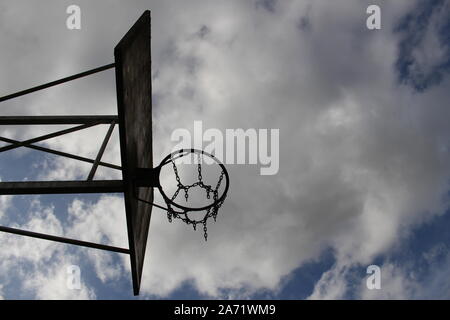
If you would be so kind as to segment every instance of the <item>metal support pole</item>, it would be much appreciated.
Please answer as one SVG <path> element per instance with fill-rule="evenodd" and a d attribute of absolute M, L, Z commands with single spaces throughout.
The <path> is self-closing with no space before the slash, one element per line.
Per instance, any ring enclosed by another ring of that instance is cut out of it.
<path fill-rule="evenodd" d="M 121 180 L 96 180 L 94 181 L 31 181 L 9 182 L 0 182 L 0 195 L 9 195 L 32 194 L 61 194 L 84 193 L 119 193 L 124 192 L 123 181 Z"/>
<path fill-rule="evenodd" d="M 50 235 L 12 228 L 8 227 L 0 226 L 0 231 L 8 233 L 14 234 L 36 238 L 63 243 L 70 244 L 92 248 L 104 250 L 121 253 L 127 254 L 131 253 L 129 249 L 122 248 L 106 245 L 89 242 L 73 239 Z"/>
<path fill-rule="evenodd" d="M 118 121 L 118 117 L 115 115 L 86 115 L 74 116 L 69 116 L 0 116 L 0 125 L 54 125 L 87 124 L 95 123 L 102 124 L 109 124 L 113 121 Z"/>
<path fill-rule="evenodd" d="M 114 68 L 116 63 L 112 63 L 107 65 L 90 70 L 77 74 L 51 82 L 21 91 L 1 97 L 0 98 L 0 102 L 1 102 L 22 96 L 30 93 L 44 89 L 64 83 L 70 81 L 83 77 L 96 73 L 109 69 Z"/>

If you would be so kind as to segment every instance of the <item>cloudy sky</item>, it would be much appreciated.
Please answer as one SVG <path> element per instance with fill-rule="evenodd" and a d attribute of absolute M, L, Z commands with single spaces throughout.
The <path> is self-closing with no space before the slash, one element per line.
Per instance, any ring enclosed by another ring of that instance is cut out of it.
<path fill-rule="evenodd" d="M 156 164 L 176 145 L 170 138 L 175 128 L 193 129 L 194 121 L 201 120 L 205 129 L 279 129 L 279 172 L 274 175 L 260 175 L 260 165 L 238 164 L 228 165 L 232 186 L 216 222 L 209 225 L 209 240 L 204 242 L 202 233 L 177 221 L 169 224 L 164 211 L 155 208 L 152 215 L 140 299 L 201 298 L 336 299 L 450 298 L 450 191 L 450 108 L 450 2 L 445 0 L 344 0 L 152 1 L 0 1 L 0 96 L 113 62 L 113 48 L 144 10 L 152 10 L 153 157 Z M 128 256 L 0 233 L 0 298 L 10 299 L 133 299 Z M 117 195 L 68 195 L 60 196 L 0 196 L 0 224 L 40 232 L 127 247 L 126 225 L 123 199 Z M 52 115 L 113 114 L 117 112 L 114 71 L 108 71 L 0 104 L 0 115 Z M 90 165 L 29 150 L 18 149 L 0 154 L 0 177 L 1 181 L 86 179 Z M 100 126 L 40 143 L 48 147 L 94 158 L 108 126 Z M 2 126 L 0 136 L 21 140 L 61 128 Z M 372 3 L 381 7 L 381 30 L 366 29 L 367 8 Z M 81 30 L 68 30 L 66 8 L 73 3 L 81 7 Z M 369 290 L 366 285 L 368 265 L 381 267 L 381 290 Z M 105 161 L 121 164 L 117 129 L 104 156 Z M 81 288 L 75 291 L 67 286 L 68 266 L 77 265 L 81 271 Z M 121 175 L 113 170 L 99 169 L 97 179 L 118 179 Z"/>

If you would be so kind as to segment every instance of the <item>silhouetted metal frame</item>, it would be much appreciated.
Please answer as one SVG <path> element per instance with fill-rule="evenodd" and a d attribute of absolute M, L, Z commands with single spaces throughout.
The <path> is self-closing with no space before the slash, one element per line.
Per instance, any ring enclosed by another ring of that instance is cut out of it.
<path fill-rule="evenodd" d="M 59 125 L 78 124 L 78 126 L 58 131 L 23 141 L 0 137 L 0 141 L 10 144 L 0 148 L 0 153 L 20 147 L 25 147 L 69 158 L 91 163 L 93 164 L 87 181 L 36 181 L 0 182 L 0 195 L 45 194 L 92 193 L 124 193 L 123 180 L 93 180 L 98 165 L 120 170 L 123 169 L 119 166 L 100 161 L 115 126 L 118 121 L 118 117 L 113 115 L 99 115 L 97 116 L 0 116 L 0 125 Z M 90 159 L 76 155 L 32 144 L 42 141 L 91 127 L 100 124 L 111 124 L 95 160 Z M 130 248 L 123 248 L 46 234 L 4 226 L 0 226 L 0 231 L 13 234 L 86 247 L 120 253 L 130 254 Z M 107 65 L 21 91 L 6 96 L 0 97 L 0 102 L 12 99 L 99 72 L 115 67 L 115 63 Z"/>
<path fill-rule="evenodd" d="M 0 116 L 0 125 L 63 125 L 74 124 L 87 125 L 110 124 L 118 122 L 118 117 L 113 115 L 100 115 L 96 116 Z M 48 148 L 41 146 L 31 144 L 37 141 L 35 140 L 31 141 L 19 141 L 4 137 L 0 137 L 0 141 L 6 142 L 12 145 L 2 151 L 10 150 L 8 148 L 15 148 L 15 146 L 21 146 L 49 153 L 89 163 L 94 164 L 95 160 Z M 99 161 L 98 165 L 118 170 L 122 170 L 121 166 Z M 72 128 L 68 130 L 76 130 Z M 45 140 L 53 137 L 48 137 Z"/>
<path fill-rule="evenodd" d="M 68 193 L 89 193 L 122 192 L 125 196 L 129 244 L 129 249 L 121 248 L 61 237 L 1 226 L 0 231 L 47 240 L 128 254 L 130 254 L 134 295 L 138 295 L 139 291 L 144 255 L 136 255 L 136 251 L 134 239 L 134 234 L 129 234 L 133 229 L 134 217 L 127 202 L 132 196 L 134 201 L 138 201 L 130 191 L 135 189 L 132 179 L 135 174 L 129 174 L 129 168 L 123 163 L 126 146 L 123 135 L 125 129 L 121 97 L 123 97 L 123 80 L 118 72 L 117 64 L 122 68 L 122 58 L 120 50 L 121 44 L 126 43 L 148 24 L 148 29 L 141 35 L 150 38 L 150 11 L 146 10 L 140 18 L 115 48 L 115 63 L 110 64 L 31 88 L 1 97 L 0 102 L 5 101 L 48 88 L 106 70 L 116 68 L 116 84 L 118 99 L 118 116 L 12 116 L 0 117 L 0 125 L 78 124 L 78 126 L 27 140 L 21 141 L 0 137 L 0 141 L 10 143 L 10 145 L 0 148 L 1 152 L 21 147 L 25 147 L 69 158 L 91 163 L 93 164 L 90 172 L 87 181 L 36 181 L 14 182 L 0 182 L 0 195 L 13 194 L 45 194 Z M 34 143 L 93 126 L 108 123 L 110 127 L 95 160 L 90 159 L 40 146 L 32 145 Z M 106 163 L 100 161 L 115 124 L 119 123 L 119 128 L 122 162 L 122 167 Z M 99 165 L 121 170 L 124 176 L 123 180 L 92 181 Z M 145 231 L 145 241 L 139 245 L 139 252 L 145 254 L 145 248 L 147 237 L 149 220 Z M 143 79 L 150 82 L 150 113 L 151 111 L 151 59 L 149 51 L 150 74 L 148 79 Z M 153 199 L 153 188 L 150 188 L 151 194 Z M 146 211 L 149 219 L 151 212 Z M 151 129 L 149 133 L 151 143 Z M 132 170 L 138 169 L 133 166 Z"/>

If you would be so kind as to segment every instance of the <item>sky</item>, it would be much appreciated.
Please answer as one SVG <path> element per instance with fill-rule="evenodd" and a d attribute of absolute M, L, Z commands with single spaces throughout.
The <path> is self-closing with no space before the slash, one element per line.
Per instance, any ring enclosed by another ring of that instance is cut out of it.
<path fill-rule="evenodd" d="M 128 256 L 1 233 L 0 238 L 0 298 L 10 299 L 450 299 L 450 239 L 447 231 L 450 226 L 450 110 L 447 105 L 450 97 L 450 1 L 440 0 L 367 0 L 129 1 L 0 1 L 0 96 L 114 62 L 113 48 L 145 9 L 152 12 L 153 159 L 158 164 L 177 144 L 170 139 L 175 129 L 184 128 L 192 132 L 196 121 L 202 121 L 204 129 L 279 129 L 279 171 L 272 175 L 261 175 L 259 164 L 227 164 L 232 187 L 215 223 L 208 223 L 208 242 L 203 241 L 203 233 L 178 221 L 168 223 L 165 211 L 153 208 L 140 296 L 133 296 Z M 123 197 L 112 194 L 0 196 L 0 225 L 120 246 L 128 247 Z M 0 115 L 52 115 L 117 114 L 114 70 L 110 70 L 43 91 L 0 103 Z M 0 181 L 49 180 L 85 180 L 91 166 L 84 163 L 21 148 L 0 154 Z M 42 142 L 41 146 L 94 158 L 108 127 L 99 126 Z M 1 126 L 0 136 L 21 140 L 57 130 L 64 126 Z M 120 146 L 116 128 L 102 160 L 120 165 Z M 74 4 L 81 8 L 81 30 L 71 30 L 66 27 L 67 7 Z M 366 7 L 374 4 L 381 8 L 381 30 L 368 30 Z M 380 289 L 367 288 L 367 266 L 376 265 L 381 269 Z M 79 267 L 81 284 L 77 290 L 68 286 L 69 266 Z M 120 172 L 101 168 L 96 179 L 120 179 Z"/>

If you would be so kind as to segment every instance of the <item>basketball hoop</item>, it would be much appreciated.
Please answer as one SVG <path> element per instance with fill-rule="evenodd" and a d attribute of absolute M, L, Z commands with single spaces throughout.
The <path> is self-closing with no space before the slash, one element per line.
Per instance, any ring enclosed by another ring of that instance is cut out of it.
<path fill-rule="evenodd" d="M 185 223 L 193 226 L 195 231 L 198 224 L 203 225 L 204 237 L 206 241 L 208 237 L 207 230 L 207 219 L 212 218 L 216 221 L 219 210 L 226 198 L 229 187 L 229 175 L 224 165 L 213 155 L 202 150 L 194 149 L 182 149 L 171 153 L 165 157 L 157 167 L 152 169 L 141 169 L 137 171 L 136 182 L 138 186 L 150 186 L 157 187 L 166 204 L 166 208 L 139 198 L 139 200 L 160 208 L 166 210 L 169 223 L 175 219 L 179 219 Z M 176 182 L 176 189 L 170 197 L 168 194 L 168 190 L 164 190 L 160 180 L 163 167 L 171 165 Z M 202 165 L 208 162 L 212 165 L 215 165 L 219 169 L 218 173 L 217 182 L 208 184 L 202 174 L 203 169 Z M 190 167 L 191 171 L 195 166 L 195 182 L 189 183 L 184 182 L 177 159 L 185 158 L 185 163 Z M 194 205 L 184 205 L 177 201 L 178 198 L 183 198 L 184 202 L 188 203 L 190 199 L 192 191 L 197 188 L 197 198 L 201 197 L 206 198 L 205 203 Z M 198 191 L 201 191 L 202 196 Z"/>
<path fill-rule="evenodd" d="M 24 147 L 92 164 L 86 180 L 52 181 L 0 181 L 0 195 L 49 194 L 123 193 L 129 247 L 126 248 L 18 229 L 0 225 L 0 231 L 35 238 L 130 255 L 130 265 L 134 294 L 139 295 L 153 205 L 166 211 L 169 221 L 179 219 L 195 228 L 202 223 L 205 240 L 207 239 L 207 220 L 211 218 L 216 219 L 219 210 L 226 198 L 229 186 L 229 177 L 225 166 L 214 156 L 204 151 L 193 149 L 184 149 L 171 153 L 154 169 L 153 164 L 152 133 L 152 72 L 151 49 L 151 13 L 147 9 L 127 32 L 114 49 L 114 62 L 109 64 L 0 97 L 0 103 L 12 99 L 110 69 L 115 69 L 117 104 L 117 115 L 19 116 L 0 116 L 0 125 L 77 125 L 75 126 L 22 141 L 0 136 L 0 140 L 9 144 L 0 148 L 0 153 L 20 147 Z M 109 127 L 95 159 L 91 159 L 77 155 L 37 145 L 35 143 L 98 125 L 107 123 Z M 103 155 L 115 127 L 119 128 L 121 166 L 102 161 Z M 95 174 L 100 166 L 111 168 L 122 172 L 122 178 L 114 180 L 95 179 Z M 195 182 L 190 182 L 180 165 L 189 156 L 193 157 L 195 165 L 188 165 L 192 170 Z M 154 188 L 159 190 L 165 202 L 165 207 L 154 203 Z M 172 169 L 173 180 L 163 171 Z M 169 186 L 163 188 L 160 182 L 161 178 Z M 217 177 L 217 181 L 211 182 L 209 177 Z M 200 199 L 205 200 L 200 204 L 194 203 Z M 216 171 L 212 173 L 209 167 L 215 167 Z"/>

